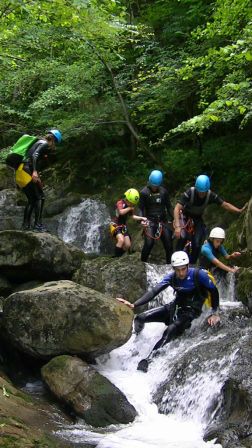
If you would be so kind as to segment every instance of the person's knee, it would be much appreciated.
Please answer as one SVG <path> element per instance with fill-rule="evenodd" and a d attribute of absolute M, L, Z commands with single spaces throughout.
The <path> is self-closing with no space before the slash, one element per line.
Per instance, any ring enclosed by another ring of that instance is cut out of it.
<path fill-rule="evenodd" d="M 124 245 L 124 238 L 122 234 L 118 234 L 116 238 L 116 246 L 120 248 L 122 248 Z"/>
<path fill-rule="evenodd" d="M 139 314 L 141 315 L 136 316 L 134 320 L 134 329 L 137 334 L 141 332 L 143 330 L 145 323 L 145 318 L 144 314 Z"/>

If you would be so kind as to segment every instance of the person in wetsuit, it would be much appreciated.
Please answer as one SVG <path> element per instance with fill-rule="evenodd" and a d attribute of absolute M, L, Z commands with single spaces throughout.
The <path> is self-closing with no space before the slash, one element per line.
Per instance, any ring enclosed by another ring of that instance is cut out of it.
<path fill-rule="evenodd" d="M 133 304 L 121 298 L 116 298 L 118 300 L 131 308 L 135 309 L 149 302 L 170 285 L 175 290 L 175 300 L 171 303 L 146 311 L 140 314 L 135 318 L 134 323 L 136 333 L 140 332 L 146 323 L 151 322 L 161 322 L 166 324 L 167 328 L 164 332 L 161 339 L 156 343 L 149 356 L 139 362 L 138 369 L 146 372 L 151 361 L 151 357 L 154 352 L 172 340 L 183 334 L 183 332 L 191 326 L 191 322 L 200 316 L 204 302 L 209 291 L 211 299 L 211 313 L 207 320 L 210 326 L 216 325 L 221 320 L 218 313 L 219 301 L 219 294 L 214 282 L 206 270 L 193 268 L 189 268 L 189 259 L 187 253 L 183 251 L 175 251 L 171 258 L 171 263 L 174 271 L 165 276 L 160 283 L 147 292 Z"/>
<path fill-rule="evenodd" d="M 203 218 L 203 214 L 207 206 L 211 204 L 216 204 L 231 212 L 238 213 L 242 213 L 246 208 L 247 204 L 241 209 L 225 201 L 216 194 L 210 190 L 210 180 L 208 176 L 204 175 L 199 175 L 196 180 L 195 185 L 182 194 L 175 207 L 174 212 L 174 218 L 175 236 L 178 240 L 176 246 L 176 250 L 184 250 L 188 240 L 192 241 L 191 242 L 190 262 L 195 264 L 198 259 L 203 242 L 206 238 L 206 227 Z M 190 217 L 193 221 L 193 231 L 190 235 L 186 230 L 182 228 L 181 219 L 182 214 L 184 217 L 184 221 L 187 223 Z"/>
<path fill-rule="evenodd" d="M 22 189 L 28 200 L 28 202 L 25 208 L 22 229 L 25 230 L 33 230 L 37 232 L 43 232 L 48 230 L 42 225 L 42 215 L 45 198 L 40 177 L 38 173 L 38 166 L 42 159 L 47 156 L 55 147 L 55 144 L 61 142 L 62 138 L 61 134 L 59 130 L 53 129 L 48 132 L 44 138 L 37 141 L 29 148 L 24 159 L 23 170 L 31 176 L 30 182 L 25 186 Z M 33 209 L 35 214 L 34 225 L 31 227 L 31 220 Z"/>
<path fill-rule="evenodd" d="M 172 248 L 172 231 L 169 225 L 172 221 L 173 217 L 173 212 L 167 189 L 161 186 L 163 179 L 162 171 L 154 170 L 150 173 L 148 185 L 141 190 L 139 204 L 139 215 L 147 217 L 147 223 L 143 223 L 144 229 L 144 243 L 141 254 L 141 261 L 147 262 L 155 241 L 156 239 L 161 239 L 166 255 L 166 263 L 170 263 Z"/>
<path fill-rule="evenodd" d="M 130 249 L 131 245 L 131 240 L 126 223 L 129 216 L 132 216 L 133 219 L 137 221 L 145 222 L 146 218 L 142 216 L 138 216 L 134 214 L 135 207 L 138 203 L 139 199 L 139 194 L 137 190 L 130 188 L 124 194 L 124 198 L 117 201 L 115 209 L 116 209 L 116 213 L 114 218 L 110 225 L 110 230 L 111 234 L 116 241 L 115 252 L 115 257 L 121 257 L 126 251 Z"/>
<path fill-rule="evenodd" d="M 210 232 L 208 240 L 204 242 L 201 248 L 201 253 L 199 261 L 199 264 L 201 268 L 211 271 L 216 272 L 216 269 L 228 272 L 235 273 L 240 269 L 236 266 L 232 267 L 225 264 L 218 259 L 222 257 L 228 260 L 236 258 L 242 254 L 239 252 L 234 252 L 229 255 L 223 245 L 225 238 L 225 230 L 219 227 L 215 227 Z"/>

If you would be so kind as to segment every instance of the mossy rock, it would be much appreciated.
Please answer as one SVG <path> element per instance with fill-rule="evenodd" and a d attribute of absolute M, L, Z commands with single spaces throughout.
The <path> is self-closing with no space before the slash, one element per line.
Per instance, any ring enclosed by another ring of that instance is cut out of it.
<path fill-rule="evenodd" d="M 249 309 L 252 313 L 252 268 L 243 268 L 239 273 L 237 285 L 236 289 L 238 301 L 239 299 L 244 305 L 248 306 Z"/>

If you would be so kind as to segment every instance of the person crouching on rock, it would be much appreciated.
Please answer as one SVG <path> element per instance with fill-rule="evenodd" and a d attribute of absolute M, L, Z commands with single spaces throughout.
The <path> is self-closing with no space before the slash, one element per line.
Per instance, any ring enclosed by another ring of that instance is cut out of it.
<path fill-rule="evenodd" d="M 160 322 L 165 323 L 167 327 L 161 338 L 155 345 L 149 356 L 139 362 L 137 369 L 146 372 L 152 359 L 152 354 L 172 340 L 183 334 L 186 329 L 190 328 L 192 321 L 200 316 L 206 297 L 210 292 L 211 306 L 211 313 L 208 319 L 208 325 L 215 326 L 220 320 L 218 311 L 219 303 L 219 294 L 214 281 L 206 270 L 189 267 L 189 259 L 187 253 L 183 251 L 179 251 L 172 253 L 171 262 L 174 272 L 169 273 L 157 284 L 134 303 L 132 304 L 126 300 L 119 298 L 117 300 L 134 309 L 149 302 L 170 285 L 175 290 L 175 300 L 170 303 L 144 312 L 138 315 L 134 321 L 135 332 L 138 334 L 144 327 L 145 323 L 154 322 Z"/>
<path fill-rule="evenodd" d="M 147 218 L 135 215 L 134 212 L 134 207 L 138 204 L 139 200 L 139 193 L 136 189 L 130 188 L 124 194 L 124 198 L 117 201 L 116 206 L 116 215 L 110 225 L 110 230 L 111 234 L 115 239 L 116 243 L 115 250 L 115 257 L 119 257 L 129 250 L 131 246 L 131 238 L 128 232 L 126 223 L 129 216 L 132 216 L 133 220 L 144 222 L 148 219 Z"/>

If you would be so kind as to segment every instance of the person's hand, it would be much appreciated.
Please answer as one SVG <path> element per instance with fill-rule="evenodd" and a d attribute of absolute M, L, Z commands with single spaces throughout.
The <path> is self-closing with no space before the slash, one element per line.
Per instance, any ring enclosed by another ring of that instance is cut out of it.
<path fill-rule="evenodd" d="M 232 258 L 234 258 L 242 255 L 241 254 L 240 252 L 233 252 L 231 255 Z"/>
<path fill-rule="evenodd" d="M 39 178 L 38 172 L 37 171 L 33 171 L 32 176 L 33 183 L 34 181 L 35 183 L 38 182 Z"/>
<path fill-rule="evenodd" d="M 220 322 L 220 318 L 218 314 L 211 314 L 213 315 L 209 316 L 208 320 L 208 324 L 212 327 L 216 325 L 216 324 Z"/>
<path fill-rule="evenodd" d="M 133 304 L 126 300 L 125 299 L 116 297 L 116 300 L 120 302 L 121 303 L 125 304 L 127 306 L 132 309 L 134 308 L 134 304 Z"/>
<path fill-rule="evenodd" d="M 140 220 L 142 221 L 140 222 L 143 227 L 147 227 L 149 224 L 148 219 L 144 217 Z"/>
<path fill-rule="evenodd" d="M 234 266 L 232 267 L 230 272 L 234 273 L 238 272 L 240 268 L 238 266 Z"/>
<path fill-rule="evenodd" d="M 181 234 L 181 227 L 180 226 L 176 226 L 174 232 L 176 238 L 179 239 Z"/>
<path fill-rule="evenodd" d="M 248 206 L 248 202 L 240 209 L 240 213 L 241 213 L 246 210 Z"/>

